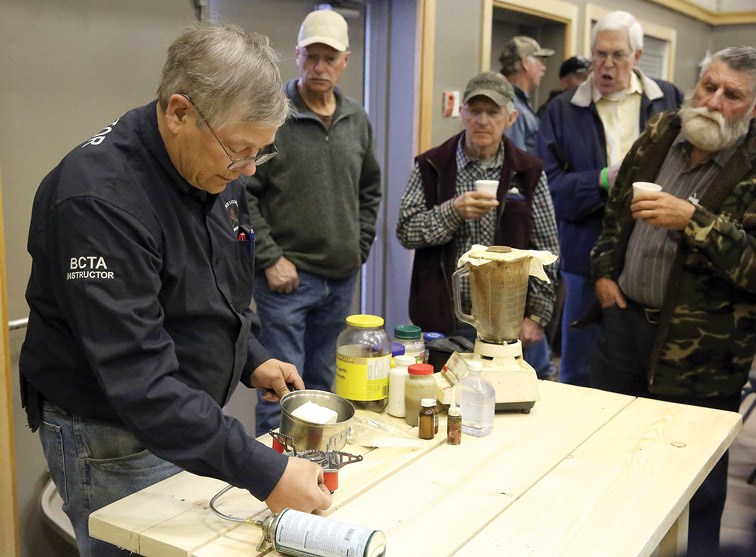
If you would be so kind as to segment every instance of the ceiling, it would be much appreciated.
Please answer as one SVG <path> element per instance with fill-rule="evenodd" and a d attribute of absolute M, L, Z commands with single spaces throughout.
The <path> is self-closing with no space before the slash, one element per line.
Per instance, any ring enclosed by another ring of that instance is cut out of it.
<path fill-rule="evenodd" d="M 756 0 L 686 0 L 690 3 L 698 5 L 713 12 L 728 12 L 751 11 L 756 10 Z"/>

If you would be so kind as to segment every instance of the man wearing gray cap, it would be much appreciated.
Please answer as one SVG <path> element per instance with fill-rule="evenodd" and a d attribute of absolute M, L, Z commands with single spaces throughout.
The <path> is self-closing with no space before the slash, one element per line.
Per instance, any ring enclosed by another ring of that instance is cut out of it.
<path fill-rule="evenodd" d="M 411 320 L 424 329 L 476 338 L 472 327 L 455 320 L 450 279 L 459 257 L 474 244 L 511 246 L 515 248 L 547 250 L 558 255 L 556 222 L 542 162 L 514 146 L 502 133 L 517 120 L 514 89 L 500 73 L 485 72 L 469 80 L 465 90 L 460 114 L 464 130 L 440 145 L 416 157 L 414 167 L 401 203 L 397 234 L 400 243 L 407 249 L 415 249 L 410 291 L 409 307 Z M 555 270 L 553 265 L 545 267 L 551 284 L 531 278 L 520 337 L 524 345 L 542 340 L 545 325 L 550 321 L 555 297 Z M 499 184 L 496 196 L 476 191 L 474 182 L 481 179 L 496 180 Z M 463 305 L 470 308 L 470 293 L 466 290 L 462 295 Z"/>
<path fill-rule="evenodd" d="M 515 93 L 514 106 L 519 114 L 516 122 L 504 132 L 517 147 L 531 153 L 535 152 L 536 140 L 539 124 L 539 119 L 530 103 L 529 96 L 539 85 L 546 69 L 543 59 L 554 54 L 554 50 L 542 48 L 536 40 L 526 36 L 517 36 L 506 43 L 499 59 L 501 66 L 501 72 L 513 86 Z"/>
<path fill-rule="evenodd" d="M 293 115 L 278 131 L 276 138 L 278 156 L 248 179 L 247 188 L 250 202 L 251 224 L 255 230 L 257 275 L 254 287 L 254 297 L 262 324 L 261 342 L 271 352 L 296 365 L 307 388 L 331 391 L 335 377 L 336 343 L 350 310 L 358 271 L 367 258 L 375 236 L 375 224 L 381 196 L 380 170 L 374 151 L 372 127 L 361 104 L 343 94 L 336 86 L 350 56 L 347 21 L 334 10 L 315 10 L 305 17 L 299 32 L 295 55 L 300 77 L 288 82 L 284 90 L 293 107 Z M 255 424 L 259 435 L 279 426 L 280 404 L 268 402 L 259 390 Z"/>
<path fill-rule="evenodd" d="M 514 103 L 518 116 L 514 124 L 503 132 L 516 147 L 532 154 L 535 150 L 539 119 L 530 102 L 529 96 L 539 86 L 546 69 L 544 58 L 552 55 L 555 51 L 542 48 L 537 41 L 527 36 L 517 36 L 506 43 L 500 57 L 501 72 L 513 86 L 515 94 Z M 535 368 L 540 377 L 556 377 L 556 372 L 551 355 L 551 347 L 545 335 L 542 340 L 524 347 L 524 359 Z"/>

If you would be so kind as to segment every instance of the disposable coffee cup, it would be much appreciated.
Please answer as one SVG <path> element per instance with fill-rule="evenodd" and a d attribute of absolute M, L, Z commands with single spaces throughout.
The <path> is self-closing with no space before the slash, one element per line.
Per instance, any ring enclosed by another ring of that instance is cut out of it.
<path fill-rule="evenodd" d="M 649 182 L 633 182 L 633 197 L 641 193 L 658 192 L 662 190 L 661 186 L 657 184 Z"/>
<path fill-rule="evenodd" d="M 492 197 L 496 197 L 499 182 L 495 180 L 475 180 L 476 191 L 484 193 Z"/>

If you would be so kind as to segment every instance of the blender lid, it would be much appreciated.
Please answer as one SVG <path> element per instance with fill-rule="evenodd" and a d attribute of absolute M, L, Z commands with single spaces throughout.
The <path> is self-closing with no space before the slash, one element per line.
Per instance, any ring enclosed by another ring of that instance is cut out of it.
<path fill-rule="evenodd" d="M 460 257 L 458 264 L 460 266 L 469 261 L 472 265 L 477 265 L 493 261 L 499 261 L 514 262 L 534 256 L 530 250 L 525 250 L 517 249 L 506 246 L 493 246 L 473 245 L 470 250 Z"/>
<path fill-rule="evenodd" d="M 460 257 L 458 261 L 458 267 L 462 267 L 467 263 L 473 267 L 485 264 L 494 261 L 513 263 L 529 258 L 529 275 L 534 276 L 549 284 L 550 280 L 543 270 L 543 266 L 554 263 L 559 257 L 546 250 L 524 250 L 512 248 L 505 246 L 487 246 L 474 244 L 471 249 Z"/>

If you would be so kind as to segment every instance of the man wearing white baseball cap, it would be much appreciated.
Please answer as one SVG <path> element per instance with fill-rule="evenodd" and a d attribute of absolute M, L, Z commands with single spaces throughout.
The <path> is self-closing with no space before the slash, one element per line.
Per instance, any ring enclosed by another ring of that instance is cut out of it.
<path fill-rule="evenodd" d="M 375 236 L 375 224 L 381 196 L 380 171 L 374 151 L 372 127 L 360 103 L 343 94 L 336 86 L 350 58 L 347 21 L 334 10 L 317 10 L 308 14 L 301 25 L 295 50 L 299 77 L 288 82 L 284 89 L 293 107 L 293 115 L 276 133 L 278 156 L 248 179 L 247 185 L 252 225 L 256 234 L 256 275 L 254 296 L 262 326 L 260 341 L 273 354 L 282 354 L 299 369 L 307 389 L 331 390 L 335 379 L 336 341 L 350 311 L 358 271 L 367 258 Z M 255 428 L 259 435 L 279 426 L 280 404 L 267 402 L 259 391 Z"/>

